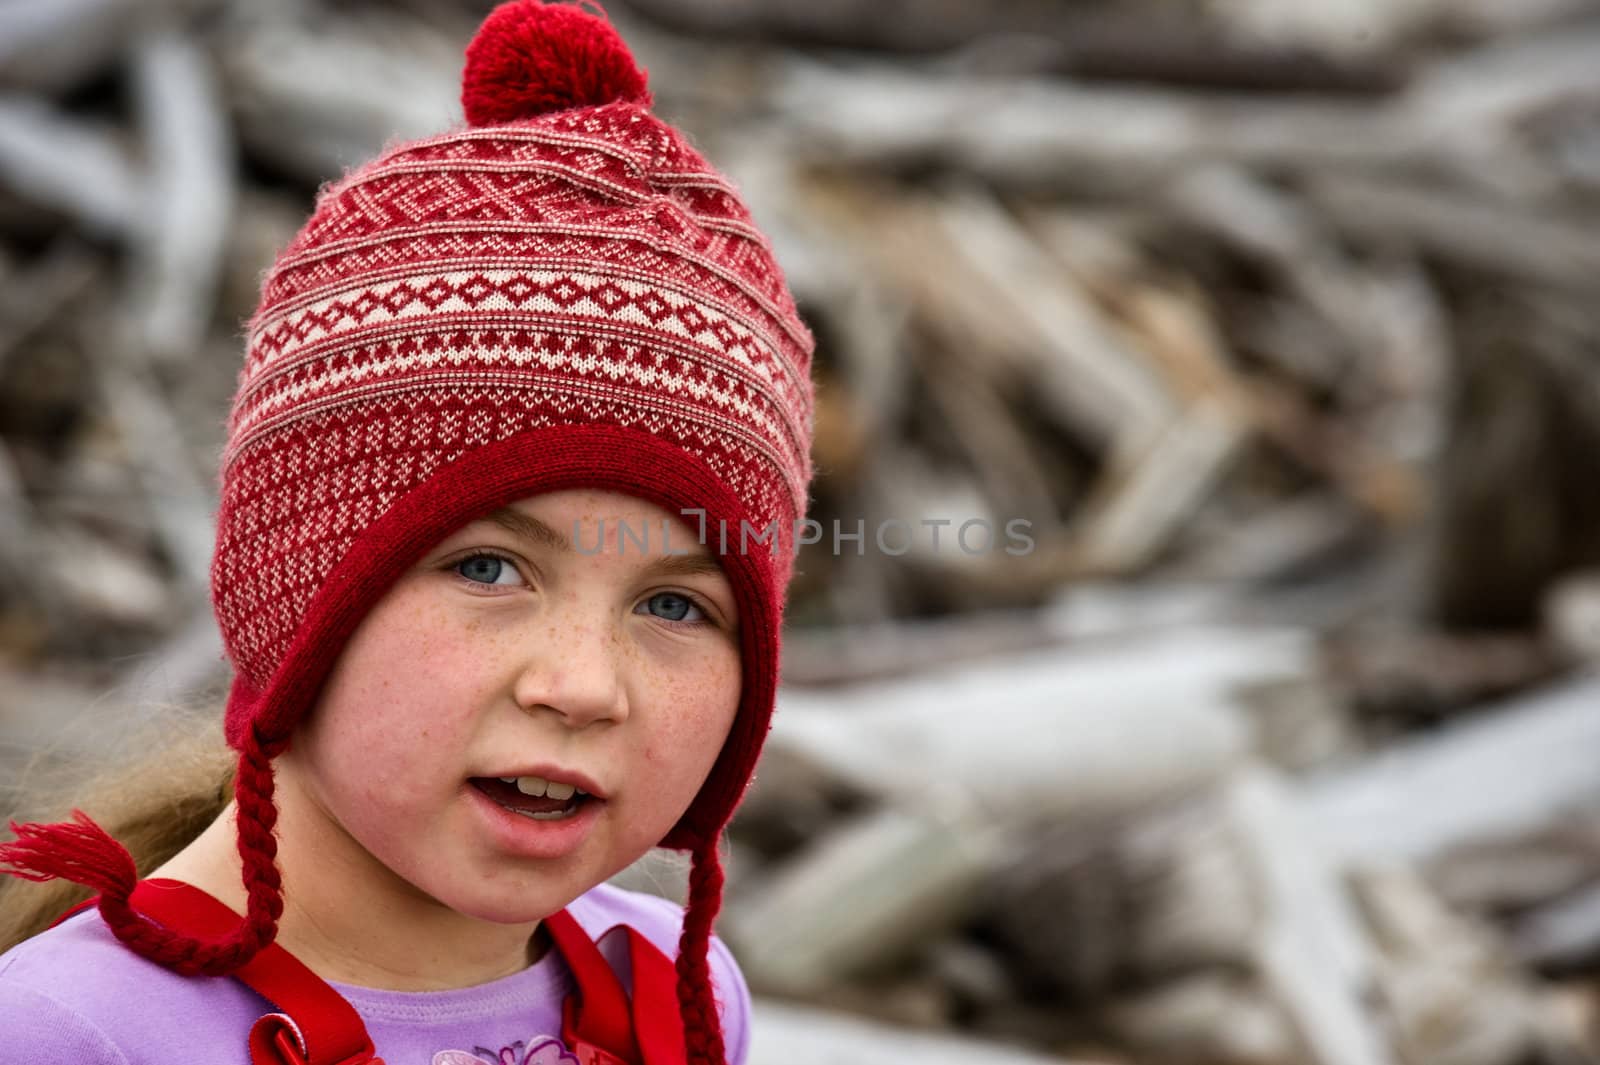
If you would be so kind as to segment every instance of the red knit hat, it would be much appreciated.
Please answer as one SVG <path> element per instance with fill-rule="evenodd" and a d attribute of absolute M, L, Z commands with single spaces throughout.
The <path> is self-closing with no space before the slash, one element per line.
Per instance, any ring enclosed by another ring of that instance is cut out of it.
<path fill-rule="evenodd" d="M 716 545 L 741 613 L 742 698 L 735 724 L 703 788 L 661 845 L 692 851 L 690 890 L 678 961 L 679 995 L 693 1063 L 724 1060 L 705 956 L 723 884 L 716 842 L 749 783 L 774 705 L 783 599 L 811 475 L 811 342 L 767 242 L 730 186 L 673 128 L 652 115 L 644 75 L 604 17 L 573 7 L 514 0 L 492 12 L 468 48 L 463 90 L 467 128 L 395 147 L 322 191 L 312 217 L 268 273 L 253 321 L 223 458 L 212 598 L 235 675 L 226 711 L 226 737 L 241 755 L 235 789 L 248 909 L 242 928 L 228 941 L 207 944 L 172 935 L 128 908 L 135 872 L 125 850 L 80 813 L 72 824 L 21 827 L 0 858 L 29 879 L 64 877 L 98 889 L 105 920 L 130 947 L 183 973 L 231 973 L 273 939 L 283 906 L 275 858 L 272 762 L 310 707 L 351 633 L 392 582 L 434 544 L 464 524 L 520 497 L 577 486 L 620 491 L 675 511 L 703 511 L 707 546 Z"/>

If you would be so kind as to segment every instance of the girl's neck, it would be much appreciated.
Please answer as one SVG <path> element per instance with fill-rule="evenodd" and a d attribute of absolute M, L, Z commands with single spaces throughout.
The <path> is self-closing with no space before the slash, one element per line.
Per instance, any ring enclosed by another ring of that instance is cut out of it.
<path fill-rule="evenodd" d="M 515 973 L 538 961 L 549 950 L 548 938 L 537 925 L 501 925 L 465 917 L 407 889 L 357 893 L 340 889 L 351 880 L 284 845 L 277 856 L 285 887 L 284 909 L 276 941 L 325 980 L 357 986 L 403 991 L 427 991 L 476 986 Z M 230 803 L 208 828 L 178 854 L 148 875 L 179 880 L 200 888 L 241 914 L 247 905 L 236 841 L 235 804 Z M 298 838 L 293 832 L 283 832 L 285 841 Z"/>

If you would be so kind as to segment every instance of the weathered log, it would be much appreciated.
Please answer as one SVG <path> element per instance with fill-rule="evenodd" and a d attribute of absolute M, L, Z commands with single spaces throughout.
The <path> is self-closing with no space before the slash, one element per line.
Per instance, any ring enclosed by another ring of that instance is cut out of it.
<path fill-rule="evenodd" d="M 1249 742 L 1228 690 L 1241 682 L 1302 674 L 1312 667 L 1305 634 L 1292 630 L 1196 627 L 1043 654 L 1015 655 L 963 669 L 932 672 L 912 680 L 871 684 L 828 693 L 782 689 L 769 743 L 810 759 L 866 794 L 896 798 L 912 807 L 942 793 L 965 794 L 995 818 L 1091 816 L 1123 812 L 1205 787 L 1240 762 Z"/>
<path fill-rule="evenodd" d="M 1314 568 L 1319 561 L 1359 549 L 1368 527 L 1360 511 L 1345 497 L 1329 492 L 1253 507 L 1229 515 L 1197 530 L 1186 542 L 1186 550 L 1174 569 L 1174 574 L 1199 583 L 1283 584 Z"/>
<path fill-rule="evenodd" d="M 749 1065 L 790 1065 L 795 1062 L 825 1062 L 829 1065 L 880 1065 L 885 1061 L 915 1061 L 922 1065 L 970 1065 L 973 1061 L 993 1065 L 1067 1065 L 1066 1058 L 1034 1052 L 993 1041 L 977 1040 L 949 1034 L 893 1027 L 831 1012 L 787 1004 L 759 996 L 755 1001 Z"/>
<path fill-rule="evenodd" d="M 1226 1062 L 1241 1065 L 1275 1065 L 1304 1060 L 1304 1053 L 1284 1012 L 1255 980 L 1223 971 L 1196 972 L 1141 993 L 1126 993 L 1110 1000 L 1099 1014 L 1125 1045 L 1139 1055 L 1135 1060 L 1192 1063 Z"/>
<path fill-rule="evenodd" d="M 22 344 L 61 315 L 68 306 L 104 275 L 100 259 L 71 237 L 61 239 L 51 246 L 38 261 L 25 268 L 5 272 L 0 299 L 0 372 L 4 371 L 8 357 Z"/>
<path fill-rule="evenodd" d="M 1448 911 L 1414 872 L 1402 867 L 1368 867 L 1352 878 L 1357 897 L 1376 941 L 1382 946 L 1373 990 L 1391 1024 L 1396 1050 L 1406 1062 L 1436 1062 L 1451 1065 L 1513 1065 L 1527 1060 L 1533 1045 L 1536 1008 L 1528 985 L 1510 965 L 1510 958 L 1487 929 Z"/>
<path fill-rule="evenodd" d="M 1061 645 L 1073 632 L 1070 622 L 1059 626 L 1053 610 L 983 610 L 940 618 L 911 619 L 870 625 L 799 628 L 785 634 L 783 653 L 783 680 L 798 691 L 808 687 L 867 682 L 914 675 L 930 670 L 978 662 L 998 654 L 1024 652 Z"/>
<path fill-rule="evenodd" d="M 1220 478 L 1247 437 L 1245 422 L 1235 406 L 1219 401 L 1196 400 L 1183 410 L 1141 453 L 1127 455 L 1100 481 L 1075 530 L 1090 571 L 1112 574 L 1131 572 L 1144 568 L 1166 546 Z"/>
<path fill-rule="evenodd" d="M 90 234 L 120 239 L 136 229 L 139 223 L 141 179 L 116 133 L 67 116 L 30 97 L 0 96 L 0 181 L 38 204 L 68 213 Z"/>
<path fill-rule="evenodd" d="M 1593 59 L 1600 42 L 1600 28 L 1590 18 L 1553 26 L 1540 32 L 1494 38 L 1480 47 L 1441 57 L 1417 77 L 1400 102 L 1402 107 L 1436 130 L 1459 137 L 1482 157 L 1499 156 L 1503 162 L 1490 173 L 1522 181 L 1483 185 L 1508 194 L 1538 197 L 1550 193 L 1549 172 L 1525 155 L 1514 132 L 1538 113 L 1592 97 L 1600 82 Z M 1532 12 L 1540 7 L 1586 6 L 1589 0 L 1539 0 L 1533 3 L 1511 6 L 1473 2 L 1478 14 L 1493 19 L 1495 11 L 1516 18 L 1515 12 Z M 1469 171 L 1468 180 L 1483 180 Z M 1514 163 L 1523 162 L 1520 176 Z"/>
<path fill-rule="evenodd" d="M 1530 29 L 1588 9 L 1587 0 L 1534 0 L 1510 6 L 1487 0 L 1398 0 L 1394 2 L 1358 2 L 1310 6 L 1290 0 L 1224 0 L 1217 13 L 1236 33 L 1254 39 L 1304 45 L 1335 54 L 1362 54 L 1394 48 L 1409 38 L 1446 28 L 1458 33 L 1486 34 Z"/>
<path fill-rule="evenodd" d="M 1200 166 L 1169 185 L 1164 199 L 1188 224 L 1265 263 L 1295 297 L 1321 319 L 1320 326 L 1336 338 L 1333 350 L 1303 344 L 1259 349 L 1292 374 L 1329 393 L 1354 393 L 1352 386 L 1372 390 L 1375 385 L 1404 385 L 1431 398 L 1437 391 L 1448 349 L 1436 300 L 1430 299 L 1425 282 L 1413 275 L 1395 279 L 1372 277 L 1372 267 L 1358 269 L 1339 249 L 1324 220 L 1298 200 L 1235 166 Z M 1400 308 L 1391 307 L 1397 297 L 1417 301 Z"/>
<path fill-rule="evenodd" d="M 1489 916 L 1508 922 L 1513 929 L 1548 904 L 1558 907 L 1568 898 L 1582 892 L 1600 873 L 1600 827 L 1589 812 L 1581 807 L 1535 831 L 1456 846 L 1418 867 L 1444 902 L 1458 912 Z"/>
<path fill-rule="evenodd" d="M 459 46 L 410 18 L 398 18 L 391 12 L 376 12 L 365 18 L 316 12 L 311 25 L 295 24 L 271 8 L 254 5 L 238 8 L 221 42 L 220 55 L 239 135 L 249 152 L 276 168 L 316 184 L 376 155 L 392 139 L 430 135 L 460 120 L 458 93 L 461 61 Z"/>
<path fill-rule="evenodd" d="M 50 581 L 67 600 L 78 623 L 110 628 L 153 629 L 164 623 L 171 607 L 172 589 L 142 552 L 135 552 L 78 528 L 57 523 L 34 531 L 45 538 L 38 548 L 38 561 Z"/>
<path fill-rule="evenodd" d="M 1005 843 L 998 827 L 955 808 L 947 815 L 928 803 L 915 814 L 886 807 L 833 830 L 811 848 L 785 861 L 730 903 L 722 927 L 755 987 L 792 993 L 818 992 L 844 976 L 888 965 L 949 928 L 964 915 L 972 897 Z"/>
<path fill-rule="evenodd" d="M 181 424 L 140 358 L 141 350 L 131 335 L 121 345 L 107 341 L 109 333 L 86 341 L 85 348 L 96 355 L 94 382 L 125 444 L 144 503 L 166 547 L 175 571 L 193 602 L 203 603 L 210 587 L 210 562 L 214 538 L 212 516 L 215 507 L 212 488 L 199 474 L 185 442 Z"/>
<path fill-rule="evenodd" d="M 178 5 L 174 0 L 53 0 L 49 3 L 11 3 L 0 5 L 0 85 L 58 92 L 74 86 L 110 66 L 125 49 L 128 39 L 142 23 L 161 18 Z M 188 7 L 199 6 L 191 0 L 185 0 Z"/>
<path fill-rule="evenodd" d="M 1308 198 L 1344 232 L 1370 242 L 1403 241 L 1430 254 L 1469 265 L 1474 269 L 1559 290 L 1586 292 L 1594 288 L 1600 278 L 1600 239 L 1586 223 L 1586 216 L 1577 212 L 1533 211 L 1476 194 L 1455 191 L 1435 183 L 1379 181 L 1353 174 L 1320 174 L 1307 183 Z"/>
<path fill-rule="evenodd" d="M 1304 796 L 1309 815 L 1336 862 L 1425 860 L 1458 845 L 1534 831 L 1575 808 L 1600 802 L 1600 777 L 1595 774 L 1592 754 L 1600 743 L 1600 677 L 1583 677 L 1525 696 L 1503 700 L 1497 708 L 1380 750 L 1351 768 L 1321 774 L 1305 783 Z"/>
<path fill-rule="evenodd" d="M 863 202 L 859 196 L 814 195 L 814 208 L 860 239 L 855 250 L 875 263 L 896 289 L 912 299 L 954 346 L 973 345 L 1036 393 L 1062 420 L 1098 443 L 1148 441 L 1172 413 L 1172 400 L 1143 358 L 1000 204 L 975 190 L 925 204 Z M 930 260 L 943 264 L 938 272 L 925 269 Z M 878 221 L 870 227 L 861 225 L 870 216 Z"/>
<path fill-rule="evenodd" d="M 967 68 L 992 66 L 1004 72 L 1069 73 L 1077 76 L 1197 86 L 1234 86 L 1256 90 L 1371 92 L 1392 86 L 1400 73 L 1391 61 L 1356 62 L 1302 49 L 1286 49 L 1244 40 L 1211 12 L 1167 9 L 1159 4 L 1049 7 L 1030 4 L 993 4 L 978 8 L 952 0 L 931 0 L 887 6 L 870 3 L 789 3 L 719 0 L 667 3 L 658 0 L 629 0 L 628 6 L 673 29 L 702 38 L 774 38 L 789 45 L 910 53 L 941 52 L 946 61 Z"/>
<path fill-rule="evenodd" d="M 1257 767 L 1235 775 L 1225 793 L 1229 819 L 1243 845 L 1261 891 L 1263 925 L 1254 943 L 1255 962 L 1263 982 L 1291 1019 L 1312 1060 L 1323 1065 L 1377 1065 L 1398 1060 L 1363 1001 L 1374 975 L 1375 957 L 1369 937 L 1346 894 L 1339 863 L 1316 844 L 1314 823 L 1301 798 L 1280 774 Z"/>
<path fill-rule="evenodd" d="M 137 240 L 132 287 L 145 350 L 157 361 L 181 361 L 194 358 L 214 309 L 235 202 L 233 146 L 217 79 L 210 68 L 210 58 L 192 39 L 168 30 L 141 36 L 133 50 L 133 94 L 146 142 L 149 175 L 144 188 L 147 202 Z"/>
<path fill-rule="evenodd" d="M 1191 97 L 1154 89 L 1108 88 L 1063 81 L 918 76 L 883 67 L 830 68 L 791 59 L 783 68 L 772 92 L 772 103 L 794 134 L 793 149 L 801 159 L 888 169 L 933 163 L 1007 187 L 1052 192 L 1086 192 L 1132 199 L 1158 190 L 1163 183 L 1202 162 L 1223 162 L 1312 174 L 1336 172 L 1449 176 L 1470 164 L 1492 174 L 1500 162 L 1477 157 L 1422 124 L 1424 118 L 1396 109 L 1373 109 L 1330 100 L 1262 100 L 1233 97 Z"/>

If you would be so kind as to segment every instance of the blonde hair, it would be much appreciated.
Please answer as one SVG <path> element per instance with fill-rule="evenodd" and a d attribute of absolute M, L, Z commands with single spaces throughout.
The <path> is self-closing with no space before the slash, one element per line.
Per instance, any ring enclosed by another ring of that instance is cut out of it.
<path fill-rule="evenodd" d="M 35 754 L 0 805 L 6 821 L 66 821 L 74 807 L 82 809 L 125 845 L 142 877 L 171 858 L 209 826 L 231 800 L 237 756 L 223 741 L 221 706 L 185 707 L 173 705 L 154 708 L 125 736 L 117 735 L 116 747 L 124 753 L 114 762 L 88 766 L 48 749 Z M 38 883 L 0 874 L 0 954 L 47 928 L 67 909 L 90 896 L 90 890 L 64 879 Z"/>

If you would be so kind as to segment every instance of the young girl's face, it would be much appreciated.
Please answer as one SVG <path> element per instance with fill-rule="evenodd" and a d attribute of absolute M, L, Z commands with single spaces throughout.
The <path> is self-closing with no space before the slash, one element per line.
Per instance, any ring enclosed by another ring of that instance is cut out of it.
<path fill-rule="evenodd" d="M 672 828 L 706 778 L 735 719 L 741 688 L 736 606 L 730 583 L 690 526 L 656 505 L 616 493 L 572 489 L 526 498 L 449 536 L 399 579 L 365 618 L 338 660 L 317 705 L 279 763 L 280 787 L 299 791 L 333 876 L 388 878 L 466 916 L 503 923 L 537 921 L 640 857 Z M 524 793 L 542 790 L 538 776 L 554 783 L 543 798 Z M 572 786 L 592 794 L 566 799 Z"/>

